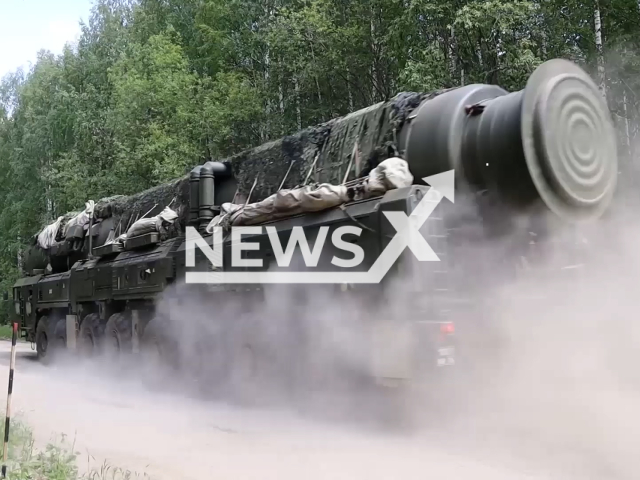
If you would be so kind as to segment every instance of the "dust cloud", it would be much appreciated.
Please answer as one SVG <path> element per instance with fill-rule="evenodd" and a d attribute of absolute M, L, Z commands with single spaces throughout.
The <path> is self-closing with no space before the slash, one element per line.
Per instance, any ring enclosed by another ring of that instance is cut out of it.
<path fill-rule="evenodd" d="M 308 439 L 330 424 L 368 438 L 403 439 L 405 452 L 419 447 L 431 452 L 440 450 L 479 462 L 512 467 L 515 471 L 545 473 L 551 478 L 632 479 L 637 465 L 635 447 L 640 439 L 640 418 L 635 407 L 640 399 L 638 302 L 640 222 L 634 217 L 635 200 L 618 198 L 615 210 L 599 223 L 578 228 L 556 225 L 552 218 L 513 218 L 507 226 L 480 220 L 476 210 L 467 206 L 448 213 L 447 242 L 440 242 L 434 251 L 449 246 L 442 263 L 449 271 L 446 303 L 456 327 L 457 366 L 428 378 L 424 388 L 379 389 L 370 379 L 371 355 L 368 326 L 374 318 L 403 319 L 433 304 L 432 290 L 440 285 L 433 264 L 413 266 L 411 279 L 396 275 L 385 298 L 353 297 L 327 287 L 271 286 L 263 299 L 245 291 L 220 302 L 220 296 L 179 285 L 167 292 L 159 307 L 175 341 L 179 372 L 159 363 L 96 359 L 81 364 L 61 359 L 44 374 L 57 382 L 98 385 L 143 407 L 166 414 L 175 416 L 176 405 L 188 400 L 193 409 L 215 412 L 219 418 L 250 418 L 277 432 L 293 421 Z M 121 432 L 147 428 L 139 416 L 135 424 L 122 417 Z M 179 435 L 204 435 L 201 427 L 186 423 Z M 244 412 L 270 412 L 262 420 Z M 80 412 L 82 399 L 72 400 Z M 423 282 L 416 287 L 416 269 Z M 471 473 L 463 478 L 481 478 Z M 118 434 L 109 441 L 120 442 Z"/>
<path fill-rule="evenodd" d="M 637 409 L 640 399 L 640 325 L 636 318 L 640 309 L 640 273 L 638 197 L 632 189 L 622 189 L 611 212 L 598 223 L 576 227 L 564 225 L 545 213 L 523 216 L 496 210 L 481 217 L 477 199 L 456 199 L 456 207 L 444 206 L 425 227 L 425 236 L 441 258 L 440 264 L 412 264 L 410 276 L 395 275 L 385 294 L 348 295 L 332 287 L 269 286 L 263 298 L 251 290 L 223 296 L 181 284 L 169 289 L 158 306 L 166 331 L 175 342 L 174 357 L 181 368 L 177 371 L 146 356 L 143 362 L 99 358 L 81 363 L 60 357 L 54 366 L 38 372 L 59 385 L 91 385 L 136 406 L 138 414 L 108 414 L 113 431 L 99 428 L 94 435 L 113 434 L 101 443 L 117 443 L 144 431 L 181 411 L 176 424 L 168 428 L 172 434 L 223 449 L 206 431 L 236 429 L 270 431 L 260 439 L 270 445 L 285 445 L 261 453 L 281 457 L 294 444 L 318 454 L 308 461 L 327 462 L 324 469 L 337 475 L 349 471 L 345 458 L 366 463 L 373 457 L 388 456 L 395 472 L 422 478 L 431 469 L 442 472 L 434 462 L 480 462 L 448 478 L 495 478 L 476 465 L 492 465 L 511 469 L 511 475 L 531 473 L 557 479 L 635 479 L 640 426 Z M 403 384 L 395 388 L 382 388 L 371 381 L 371 319 L 402 320 L 427 312 L 445 312 L 455 323 L 456 366 L 429 376 L 420 388 Z M 242 458 L 254 458 L 259 439 L 233 440 L 232 460 L 223 468 L 232 478 L 248 478 Z M 69 400 L 60 388 L 47 404 L 72 403 L 77 411 L 107 411 L 79 395 Z M 318 441 L 342 445 L 341 458 L 316 447 Z M 203 446 L 190 452 L 190 462 L 200 463 L 211 452 Z M 149 447 L 129 446 L 131 455 L 151 457 Z M 192 473 L 172 478 L 211 478 L 208 473 Z M 446 286 L 437 272 L 446 269 Z M 416 458 L 429 462 L 413 465 Z"/>

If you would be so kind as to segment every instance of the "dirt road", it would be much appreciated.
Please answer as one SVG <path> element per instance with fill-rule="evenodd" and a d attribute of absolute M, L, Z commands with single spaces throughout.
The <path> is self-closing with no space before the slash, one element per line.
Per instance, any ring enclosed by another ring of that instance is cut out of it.
<path fill-rule="evenodd" d="M 28 345 L 20 344 L 17 359 L 13 406 L 16 412 L 20 412 L 34 429 L 37 442 L 41 444 L 62 433 L 75 438 L 76 450 L 81 453 L 81 469 L 88 461 L 95 466 L 106 460 L 113 465 L 148 474 L 151 478 L 196 480 L 223 479 L 410 479 L 441 478 L 467 480 L 568 479 L 573 477 L 565 466 L 554 471 L 547 462 L 527 461 L 514 452 L 514 446 L 527 440 L 513 435 L 506 444 L 511 444 L 511 450 L 496 450 L 487 435 L 486 422 L 454 426 L 447 430 L 407 434 L 391 434 L 302 419 L 289 412 L 254 411 L 145 390 L 134 376 L 116 383 L 107 375 L 89 375 L 77 366 L 40 366 Z M 8 372 L 9 343 L 0 341 L 0 368 Z M 573 473 L 584 478 L 587 470 L 596 478 L 601 474 L 578 460 Z M 485 442 L 485 449 L 475 448 Z M 506 432 L 493 431 L 502 437 Z M 539 460 L 549 456 L 547 451 Z"/>

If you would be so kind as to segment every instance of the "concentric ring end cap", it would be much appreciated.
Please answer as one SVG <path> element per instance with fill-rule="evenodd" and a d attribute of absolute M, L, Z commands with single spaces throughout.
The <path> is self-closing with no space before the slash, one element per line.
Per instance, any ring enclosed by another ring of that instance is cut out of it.
<path fill-rule="evenodd" d="M 533 182 L 541 198 L 550 210 L 569 222 L 598 218 L 611 203 L 617 182 L 618 164 L 615 129 L 605 99 L 589 75 L 574 63 L 561 59 L 554 59 L 541 64 L 528 80 L 523 97 L 521 115 L 521 133 L 526 162 Z"/>

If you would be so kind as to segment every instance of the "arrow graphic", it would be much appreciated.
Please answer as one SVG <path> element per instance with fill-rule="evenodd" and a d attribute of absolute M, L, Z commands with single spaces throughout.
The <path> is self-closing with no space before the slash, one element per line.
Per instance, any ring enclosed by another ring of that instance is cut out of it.
<path fill-rule="evenodd" d="M 423 181 L 431 186 L 435 190 L 439 192 L 450 201 L 454 204 L 455 182 L 455 174 L 454 170 L 449 170 L 449 171 L 423 178 Z"/>

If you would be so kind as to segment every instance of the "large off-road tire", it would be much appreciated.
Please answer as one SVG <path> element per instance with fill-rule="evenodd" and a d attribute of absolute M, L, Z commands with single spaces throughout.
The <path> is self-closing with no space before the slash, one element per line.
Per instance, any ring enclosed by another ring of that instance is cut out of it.
<path fill-rule="evenodd" d="M 45 315 L 39 319 L 36 330 L 36 337 L 35 341 L 36 345 L 37 357 L 43 364 L 48 364 L 54 360 L 54 358 L 66 348 L 66 327 L 64 319 L 57 319 L 49 315 Z"/>
<path fill-rule="evenodd" d="M 94 356 L 100 353 L 102 349 L 102 343 L 105 327 L 97 314 L 92 313 L 83 318 L 80 328 L 78 343 L 78 350 L 82 355 L 90 357 Z"/>
<path fill-rule="evenodd" d="M 227 375 L 228 391 L 234 402 L 243 405 L 254 405 L 264 400 L 265 392 L 261 391 L 260 383 L 263 379 L 260 362 L 264 353 L 261 349 L 260 338 L 257 322 L 247 319 L 236 319 L 234 327 L 228 329 L 226 333 L 227 351 L 229 358 Z"/>
<path fill-rule="evenodd" d="M 235 346 L 231 366 L 230 379 L 232 386 L 235 399 L 243 404 L 252 403 L 258 400 L 256 397 L 257 391 L 258 369 L 256 347 L 249 343 L 243 343 Z"/>
<path fill-rule="evenodd" d="M 180 368 L 180 362 L 178 346 L 176 340 L 170 337 L 170 332 L 168 332 L 165 322 L 158 318 L 154 318 L 148 322 L 144 328 L 140 341 L 140 350 L 146 362 L 155 366 L 162 365 L 177 370 Z"/>
<path fill-rule="evenodd" d="M 45 364 L 49 364 L 54 356 L 55 346 L 53 330 L 50 326 L 50 322 L 49 317 L 45 315 L 39 319 L 36 329 L 36 336 L 35 340 L 36 346 L 37 357 L 39 361 Z"/>
<path fill-rule="evenodd" d="M 117 357 L 122 354 L 130 353 L 132 349 L 132 324 L 130 316 L 124 313 L 114 313 L 108 320 L 105 327 L 103 341 L 104 352 L 111 356 Z"/>
<path fill-rule="evenodd" d="M 66 318 L 60 318 L 55 322 L 55 326 L 53 330 L 53 341 L 55 345 L 56 352 L 60 352 L 66 350 L 67 335 L 66 334 Z"/>

